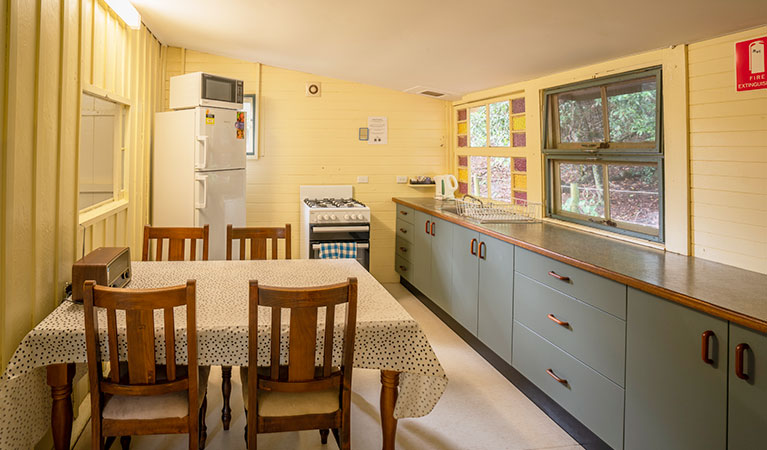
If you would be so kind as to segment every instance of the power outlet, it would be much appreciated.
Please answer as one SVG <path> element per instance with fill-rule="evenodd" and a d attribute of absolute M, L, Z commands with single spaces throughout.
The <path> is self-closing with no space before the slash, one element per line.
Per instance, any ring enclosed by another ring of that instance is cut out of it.
<path fill-rule="evenodd" d="M 407 184 L 407 176 L 396 176 L 396 182 L 399 184 Z"/>
<path fill-rule="evenodd" d="M 357 183 L 368 183 L 369 181 L 368 176 L 358 176 L 357 179 Z"/>

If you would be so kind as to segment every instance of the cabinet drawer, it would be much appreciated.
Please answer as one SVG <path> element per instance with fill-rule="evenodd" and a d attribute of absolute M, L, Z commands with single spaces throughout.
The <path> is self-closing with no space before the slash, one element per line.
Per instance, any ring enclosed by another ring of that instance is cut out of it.
<path fill-rule="evenodd" d="M 396 255 L 408 261 L 412 260 L 411 259 L 412 249 L 412 244 L 407 240 L 401 237 L 397 237 L 396 242 Z"/>
<path fill-rule="evenodd" d="M 625 390 L 555 346 L 515 320 L 513 328 L 513 366 L 527 378 L 614 449 L 621 449 L 623 445 L 624 391 Z M 554 379 L 547 371 L 548 370 L 566 382 L 561 383 Z"/>
<path fill-rule="evenodd" d="M 409 223 L 412 224 L 414 223 L 414 212 L 412 208 L 398 204 L 397 205 L 397 215 L 396 213 L 397 218 Z"/>
<path fill-rule="evenodd" d="M 594 307 L 559 292 L 518 273 L 514 280 L 514 317 L 518 321 L 619 385 L 624 387 L 625 369 L 625 350 L 626 328 L 625 322 Z M 559 325 L 554 319 L 567 323 L 567 326 Z"/>
<path fill-rule="evenodd" d="M 625 320 L 626 316 L 626 286 L 611 280 L 521 248 L 517 247 L 515 257 L 515 270 L 539 282 Z"/>
<path fill-rule="evenodd" d="M 414 225 L 405 221 L 399 218 L 396 223 L 396 236 L 404 239 L 412 243 L 414 239 L 413 233 L 414 235 Z"/>
<path fill-rule="evenodd" d="M 395 256 L 395 271 L 403 277 L 410 281 L 412 280 L 412 274 L 411 263 L 399 256 Z"/>

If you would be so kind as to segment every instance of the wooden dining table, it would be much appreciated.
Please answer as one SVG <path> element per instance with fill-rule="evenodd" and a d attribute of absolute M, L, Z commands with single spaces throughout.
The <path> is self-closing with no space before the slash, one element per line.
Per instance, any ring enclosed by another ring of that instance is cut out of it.
<path fill-rule="evenodd" d="M 349 277 L 357 277 L 359 286 L 354 368 L 381 370 L 381 390 L 380 405 L 383 449 L 393 449 L 398 419 L 424 416 L 433 409 L 447 386 L 447 377 L 421 327 L 374 277 L 354 260 L 275 260 L 267 261 L 138 262 L 132 262 L 132 278 L 129 288 L 156 288 L 183 284 L 189 279 L 197 280 L 197 313 L 198 359 L 200 365 L 241 366 L 248 365 L 248 281 L 257 279 L 261 285 L 288 287 L 310 287 L 343 282 Z M 71 395 L 73 379 L 85 371 L 86 357 L 83 306 L 66 300 L 26 335 L 12 357 L 0 382 L 0 400 L 4 407 L 0 412 L 0 448 L 31 448 L 51 426 L 56 449 L 68 449 L 71 441 L 73 412 Z M 265 321 L 259 324 L 259 366 L 267 366 L 269 362 L 270 325 L 267 314 L 261 314 Z M 184 337 L 176 342 L 176 359 L 178 364 L 186 364 L 186 334 L 181 328 Z M 156 345 L 157 363 L 163 363 L 165 358 L 164 339 L 158 326 Z M 334 341 L 334 364 L 340 363 L 340 340 Z M 343 323 L 344 308 L 338 308 L 336 322 Z M 185 316 L 184 308 L 177 308 L 175 314 Z M 288 333 L 287 322 L 283 322 L 283 333 Z M 118 327 L 124 329 L 124 322 L 118 318 Z"/>

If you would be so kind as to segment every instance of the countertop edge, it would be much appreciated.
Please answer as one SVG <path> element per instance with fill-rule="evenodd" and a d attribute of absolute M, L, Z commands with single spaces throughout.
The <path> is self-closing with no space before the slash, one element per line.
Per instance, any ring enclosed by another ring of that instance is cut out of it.
<path fill-rule="evenodd" d="M 556 260 L 604 277 L 648 293 L 723 319 L 727 320 L 763 333 L 767 333 L 767 321 L 746 315 L 694 297 L 675 291 L 604 268 L 531 244 L 485 228 L 480 225 L 459 219 L 451 215 L 446 215 L 438 211 L 415 204 L 393 196 L 392 201 L 396 203 L 481 233 Z"/>

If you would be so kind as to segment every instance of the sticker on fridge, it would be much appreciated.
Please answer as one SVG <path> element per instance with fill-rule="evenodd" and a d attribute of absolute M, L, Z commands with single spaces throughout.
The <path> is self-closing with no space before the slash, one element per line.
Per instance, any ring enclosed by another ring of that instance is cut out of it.
<path fill-rule="evenodd" d="M 215 123 L 215 115 L 212 113 L 211 113 L 209 109 L 207 109 L 205 115 L 205 123 L 208 125 L 214 125 Z"/>
<path fill-rule="evenodd" d="M 245 139 L 245 111 L 237 111 L 236 114 L 235 129 L 236 127 L 236 139 Z"/>

